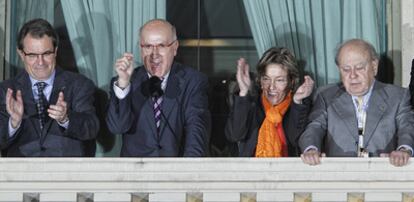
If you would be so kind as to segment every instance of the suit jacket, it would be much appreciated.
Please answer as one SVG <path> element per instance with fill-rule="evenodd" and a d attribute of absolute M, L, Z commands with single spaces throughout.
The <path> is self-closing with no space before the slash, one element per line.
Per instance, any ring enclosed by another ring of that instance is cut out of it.
<path fill-rule="evenodd" d="M 123 140 L 121 152 L 121 156 L 148 157 L 171 156 L 186 156 L 197 157 L 206 155 L 208 146 L 211 120 L 208 108 L 208 98 L 207 94 L 208 82 L 207 77 L 193 69 L 185 66 L 178 63 L 174 63 L 171 68 L 161 106 L 162 114 L 159 136 L 157 135 L 156 126 L 154 118 L 153 103 L 152 99 L 143 93 L 143 83 L 148 80 L 148 74 L 143 65 L 135 69 L 131 77 L 131 87 L 130 91 L 126 97 L 122 99 L 118 99 L 113 91 L 113 82 L 117 80 L 115 77 L 111 83 L 110 100 L 106 121 L 111 132 L 117 134 L 122 134 Z"/>
<path fill-rule="evenodd" d="M 93 82 L 82 75 L 56 69 L 55 79 L 49 101 L 52 105 L 57 102 L 59 92 L 64 91 L 64 99 L 67 103 L 68 108 L 67 110 L 69 121 L 69 125 L 67 129 L 62 127 L 53 119 L 49 117 L 42 131 L 40 128 L 36 106 L 28 73 L 24 71 L 12 79 L 4 81 L 0 85 L 0 123 L 0 146 L 6 156 L 21 156 L 25 157 L 46 156 L 53 157 L 76 156 L 86 156 L 86 141 L 93 140 L 96 136 L 99 128 L 99 124 L 93 104 L 93 96 L 95 89 Z M 19 128 L 14 135 L 10 138 L 8 128 L 9 115 L 6 110 L 6 96 L 7 88 L 11 88 L 15 93 L 21 89 L 24 106 L 24 112 L 23 119 Z"/>
<path fill-rule="evenodd" d="M 306 149 L 309 145 L 314 145 L 321 151 L 325 151 L 327 156 L 338 157 L 345 157 L 357 156 L 358 131 L 356 114 L 351 95 L 346 92 L 342 83 L 322 87 L 318 94 L 313 108 L 309 118 L 310 122 L 301 137 L 299 143 L 302 150 Z M 402 145 L 414 146 L 414 116 L 410 104 L 410 95 L 407 89 L 396 86 L 375 81 L 368 104 L 364 136 L 364 148 L 368 151 L 371 156 L 378 156 L 382 153 L 389 153 L 395 150 Z"/>
<path fill-rule="evenodd" d="M 234 106 L 233 104 L 225 129 L 226 138 L 231 142 L 237 142 L 238 144 L 240 157 L 250 157 L 254 156 L 258 139 L 258 133 L 263 121 L 265 117 L 265 112 L 262 105 L 261 96 L 248 96 L 242 97 L 234 95 Z M 307 117 L 310 110 L 310 106 L 311 102 L 310 99 L 304 99 L 304 103 L 299 105 L 292 102 L 288 110 L 284 116 L 282 122 L 288 146 L 288 152 L 289 156 L 299 156 L 299 148 L 297 144 L 298 138 L 305 127 L 307 122 Z"/>

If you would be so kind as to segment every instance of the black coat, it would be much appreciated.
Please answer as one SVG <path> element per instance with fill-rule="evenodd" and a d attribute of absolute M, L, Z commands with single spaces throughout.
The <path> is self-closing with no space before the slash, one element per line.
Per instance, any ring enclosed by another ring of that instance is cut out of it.
<path fill-rule="evenodd" d="M 260 95 L 256 96 L 249 96 L 241 97 L 234 94 L 234 103 L 231 109 L 229 117 L 226 125 L 225 132 L 227 139 L 231 142 L 237 142 L 239 151 L 239 157 L 251 157 L 255 155 L 256 148 L 259 130 L 265 117 L 265 113 L 262 104 Z M 283 127 L 285 133 L 288 146 L 288 156 L 299 156 L 300 153 L 297 142 L 307 123 L 307 117 L 310 110 L 311 100 L 309 99 L 304 99 L 302 104 L 299 105 L 292 102 L 282 121 Z"/>

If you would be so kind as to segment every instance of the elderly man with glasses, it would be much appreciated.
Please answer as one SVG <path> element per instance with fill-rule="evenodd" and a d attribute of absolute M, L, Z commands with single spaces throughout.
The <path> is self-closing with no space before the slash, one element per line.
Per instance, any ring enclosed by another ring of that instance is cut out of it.
<path fill-rule="evenodd" d="M 134 56 L 130 53 L 124 53 L 122 57 L 117 60 L 114 66 L 117 75 L 111 83 L 110 102 L 106 120 L 111 132 L 122 135 L 122 142 L 121 156 L 134 157 L 174 157 L 178 156 L 191 157 L 207 156 L 211 120 L 208 108 L 208 98 L 207 93 L 208 81 L 206 76 L 190 67 L 174 62 L 179 44 L 174 26 L 165 20 L 155 19 L 147 22 L 141 27 L 139 35 L 139 43 L 143 65 L 138 67 L 134 68 Z"/>

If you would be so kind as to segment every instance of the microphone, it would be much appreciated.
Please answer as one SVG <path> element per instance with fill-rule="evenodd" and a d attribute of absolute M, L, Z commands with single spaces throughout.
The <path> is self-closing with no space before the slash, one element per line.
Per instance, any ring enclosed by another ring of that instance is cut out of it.
<path fill-rule="evenodd" d="M 152 77 L 144 81 L 141 85 L 141 90 L 142 94 L 146 97 L 153 97 L 157 98 L 162 96 L 164 93 L 164 92 L 161 87 L 161 85 L 162 81 L 156 76 L 152 76 Z"/>

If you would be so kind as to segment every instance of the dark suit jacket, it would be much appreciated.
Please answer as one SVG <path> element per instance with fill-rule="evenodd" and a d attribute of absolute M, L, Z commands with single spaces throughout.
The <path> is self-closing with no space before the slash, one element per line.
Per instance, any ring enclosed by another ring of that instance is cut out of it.
<path fill-rule="evenodd" d="M 238 144 L 240 157 L 251 157 L 255 155 L 256 148 L 259 130 L 265 117 L 265 114 L 260 96 L 248 96 L 242 97 L 235 95 L 234 98 L 234 106 L 233 104 L 225 129 L 226 138 L 231 142 L 237 142 Z M 292 102 L 282 121 L 283 127 L 288 145 L 288 152 L 289 156 L 299 156 L 299 149 L 297 143 L 298 138 L 305 127 L 307 122 L 307 118 L 310 108 L 311 103 L 310 99 L 304 99 L 304 104 L 299 105 Z"/>
<path fill-rule="evenodd" d="M 170 156 L 188 156 L 192 157 L 205 156 L 207 153 L 211 120 L 208 108 L 208 98 L 207 94 L 208 82 L 207 77 L 193 69 L 177 63 L 174 63 L 169 74 L 167 86 L 164 94 L 161 109 L 165 116 L 161 118 L 160 135 L 157 135 L 153 109 L 153 103 L 152 99 L 145 96 L 142 91 L 142 84 L 149 78 L 144 66 L 137 67 L 132 74 L 131 83 L 131 90 L 127 96 L 122 99 L 118 99 L 113 91 L 113 83 L 118 78 L 114 78 L 111 83 L 110 100 L 106 121 L 111 132 L 117 134 L 122 134 L 123 140 L 121 156 L 147 157 Z"/>
<path fill-rule="evenodd" d="M 59 126 L 57 122 L 49 117 L 42 131 L 40 127 L 30 81 L 29 76 L 25 71 L 19 74 L 14 78 L 0 83 L 0 108 L 1 112 L 0 117 L 0 147 L 4 150 L 3 155 L 10 156 L 48 156 L 53 157 L 76 156 L 85 156 L 86 149 L 85 140 L 92 140 L 96 137 L 99 127 L 99 123 L 93 105 L 93 95 L 95 90 L 93 82 L 82 75 L 56 69 L 55 77 L 49 103 L 54 104 L 57 102 L 58 95 L 60 91 L 64 91 L 64 100 L 67 102 L 68 110 L 69 125 L 67 129 Z M 20 127 L 11 139 L 9 138 L 8 129 L 8 124 L 9 116 L 6 110 L 6 96 L 7 88 L 13 89 L 14 93 L 18 90 L 21 90 L 24 104 L 24 113 L 22 122 Z"/>
<path fill-rule="evenodd" d="M 303 150 L 312 145 L 316 146 L 320 151 L 324 151 L 327 156 L 336 157 L 347 157 L 357 156 L 358 131 L 356 114 L 351 95 L 346 92 L 342 83 L 325 86 L 319 90 L 311 113 L 309 117 L 310 122 L 303 133 L 299 141 L 300 147 Z M 375 81 L 371 96 L 368 105 L 364 138 L 364 146 L 371 156 L 378 156 L 382 153 L 389 153 L 395 150 L 402 145 L 414 146 L 414 115 L 410 103 L 410 95 L 407 89 L 396 86 Z"/>

